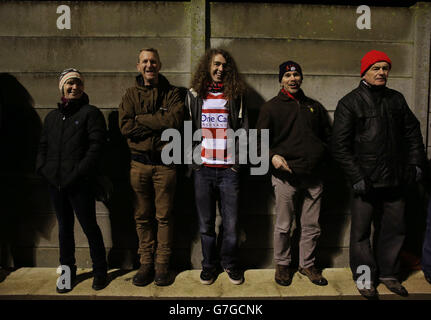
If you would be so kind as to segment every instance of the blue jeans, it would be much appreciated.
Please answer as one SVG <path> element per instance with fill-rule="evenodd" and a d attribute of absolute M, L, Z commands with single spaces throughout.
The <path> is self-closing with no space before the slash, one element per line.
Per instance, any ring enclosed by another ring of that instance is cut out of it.
<path fill-rule="evenodd" d="M 431 275 L 431 198 L 428 205 L 427 215 L 426 228 L 426 229 L 424 241 L 423 246 L 422 259 L 421 263 L 423 272 L 428 275 Z"/>
<path fill-rule="evenodd" d="M 219 234 L 219 239 L 221 238 L 220 256 L 222 267 L 226 269 L 237 267 L 238 261 L 238 234 L 237 230 L 239 195 L 239 174 L 230 168 L 218 168 L 201 166 L 203 167 L 194 171 L 195 198 L 199 221 L 199 228 L 201 236 L 202 250 L 203 258 L 202 267 L 212 269 L 217 267 L 219 261 L 217 249 L 217 238 L 215 229 L 216 211 L 216 203 L 219 199 L 219 206 L 222 219 L 221 230 Z"/>

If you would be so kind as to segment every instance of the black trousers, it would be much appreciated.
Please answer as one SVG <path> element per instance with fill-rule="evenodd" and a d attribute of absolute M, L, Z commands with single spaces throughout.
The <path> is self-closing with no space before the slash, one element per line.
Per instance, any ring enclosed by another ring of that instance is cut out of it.
<path fill-rule="evenodd" d="M 369 267 L 371 272 L 371 281 L 375 283 L 377 279 L 398 279 L 400 269 L 399 254 L 405 238 L 405 227 L 404 216 L 405 202 L 403 190 L 400 188 L 374 188 L 366 196 L 355 196 L 352 201 L 351 211 L 352 219 L 351 223 L 350 246 L 350 267 L 355 281 L 364 272 L 357 272 L 359 266 L 363 265 Z M 370 240 L 372 222 L 374 222 L 375 232 L 372 244 Z"/>
<path fill-rule="evenodd" d="M 93 264 L 93 273 L 103 273 L 107 272 L 106 252 L 101 231 L 96 220 L 95 199 L 89 184 L 85 182 L 60 190 L 52 186 L 49 187 L 50 196 L 55 209 L 58 222 L 59 234 L 60 256 L 60 264 L 74 267 L 76 262 L 75 257 L 74 222 L 74 212 L 88 240 L 90 249 L 90 254 Z"/>

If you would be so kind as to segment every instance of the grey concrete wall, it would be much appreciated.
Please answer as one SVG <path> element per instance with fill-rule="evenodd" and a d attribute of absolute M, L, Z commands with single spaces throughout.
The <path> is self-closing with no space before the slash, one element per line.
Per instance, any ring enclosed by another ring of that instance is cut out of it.
<path fill-rule="evenodd" d="M 424 137 L 428 137 L 430 36 L 431 32 L 431 7 L 423 2 L 411 7 L 371 7 L 372 30 L 359 30 L 356 26 L 356 6 L 342 5 L 311 5 L 272 3 L 234 3 L 194 0 L 182 2 L 114 2 L 92 1 L 86 2 L 0 1 L 0 70 L 13 76 L 32 97 L 32 105 L 42 121 L 59 99 L 57 74 L 66 67 L 76 67 L 84 73 L 90 101 L 102 110 L 110 130 L 111 142 L 103 164 L 113 180 L 115 188 L 114 198 L 107 204 L 97 203 L 97 218 L 102 230 L 112 266 L 131 267 L 135 259 L 136 245 L 131 192 L 128 180 L 128 151 L 116 128 L 116 109 L 126 88 L 133 85 L 138 51 L 143 47 L 155 47 L 159 49 L 163 66 L 161 71 L 174 85 L 188 87 L 193 70 L 206 47 L 224 47 L 232 53 L 251 90 L 248 99 L 252 126 L 256 121 L 261 104 L 275 95 L 279 89 L 278 66 L 281 62 L 290 59 L 301 63 L 304 74 L 303 88 L 306 94 L 320 101 L 328 110 L 331 117 L 339 99 L 358 85 L 359 80 L 360 60 L 367 51 L 374 49 L 386 51 L 394 63 L 388 85 L 404 94 L 410 106 L 420 120 Z M 7 232 L 14 233 L 11 252 L 17 265 L 56 266 L 58 262 L 58 245 L 56 220 L 44 182 L 27 172 L 22 175 L 28 191 L 25 202 L 14 206 L 11 200 L 2 220 L 16 225 Z M 243 183 L 240 232 L 241 256 L 246 266 L 260 268 L 272 267 L 272 237 L 274 218 L 272 188 L 267 177 L 247 177 Z M 321 217 L 322 233 L 318 260 L 325 266 L 347 266 L 350 220 L 348 205 L 350 195 L 342 176 L 335 166 L 328 169 L 327 185 Z M 200 268 L 201 255 L 191 181 L 181 177 L 176 201 L 173 263 L 185 268 Z M 75 227 L 78 265 L 87 267 L 91 265 L 86 239 L 78 223 Z M 58 30 L 56 9 L 62 3 L 71 7 L 72 26 L 70 30 Z M 22 188 L 16 183 L 17 192 Z"/>

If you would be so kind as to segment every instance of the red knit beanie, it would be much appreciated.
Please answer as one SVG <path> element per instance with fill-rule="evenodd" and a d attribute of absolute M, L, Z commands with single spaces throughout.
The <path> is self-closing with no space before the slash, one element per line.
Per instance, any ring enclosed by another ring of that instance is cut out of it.
<path fill-rule="evenodd" d="M 391 66 L 392 63 L 390 59 L 384 52 L 375 50 L 372 50 L 367 53 L 364 56 L 361 60 L 361 77 L 363 76 L 365 72 L 369 69 L 369 67 L 373 65 L 374 63 L 382 61 L 386 62 Z"/>

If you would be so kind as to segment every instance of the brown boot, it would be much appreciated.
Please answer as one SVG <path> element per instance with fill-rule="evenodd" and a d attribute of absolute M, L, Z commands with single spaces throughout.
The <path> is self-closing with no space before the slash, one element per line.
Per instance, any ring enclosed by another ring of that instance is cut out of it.
<path fill-rule="evenodd" d="M 318 270 L 314 265 L 312 266 L 307 268 L 303 268 L 299 267 L 298 271 L 302 274 L 308 277 L 312 283 L 321 286 L 325 286 L 329 283 L 328 282 L 322 275 L 320 270 Z"/>
<path fill-rule="evenodd" d="M 145 286 L 152 282 L 154 278 L 154 268 L 153 264 L 141 264 L 141 265 L 138 271 L 133 278 L 133 284 L 137 286 Z"/>
<path fill-rule="evenodd" d="M 169 269 L 169 265 L 164 263 L 163 264 L 159 263 L 156 263 L 155 284 L 158 286 L 166 286 L 170 284 L 171 284 L 171 279 Z"/>
<path fill-rule="evenodd" d="M 291 284 L 292 280 L 292 273 L 288 265 L 277 265 L 276 267 L 275 278 L 275 282 L 280 285 L 284 286 L 288 286 Z"/>

